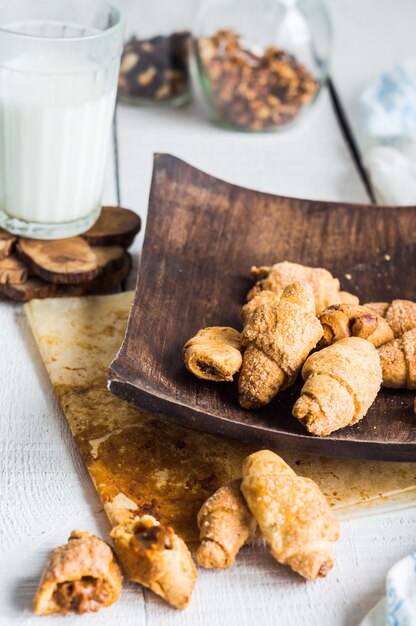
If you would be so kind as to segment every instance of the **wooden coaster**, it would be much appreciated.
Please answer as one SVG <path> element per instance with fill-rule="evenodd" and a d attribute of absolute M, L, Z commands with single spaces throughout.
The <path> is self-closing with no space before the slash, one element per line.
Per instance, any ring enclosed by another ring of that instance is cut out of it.
<path fill-rule="evenodd" d="M 87 232 L 82 235 L 91 245 L 99 246 L 106 245 L 118 245 L 126 248 L 130 246 L 141 227 L 141 221 L 139 216 L 132 211 L 121 207 L 112 207 L 106 206 L 102 208 L 100 217 L 97 221 Z"/>
<path fill-rule="evenodd" d="M 58 240 L 43 241 L 16 237 L 0 230 L 0 289 L 1 295 L 13 300 L 24 302 L 37 298 L 68 296 L 80 296 L 92 293 L 110 293 L 118 290 L 130 271 L 132 265 L 130 255 L 125 251 L 141 228 L 141 218 L 126 208 L 105 206 L 96 224 L 86 233 L 81 236 Z"/>
<path fill-rule="evenodd" d="M 73 237 L 69 239 L 46 241 L 27 239 L 20 239 L 17 244 L 17 252 L 20 258 L 26 262 L 32 273 L 46 281 L 59 284 L 78 284 L 90 280 L 99 274 L 100 268 L 95 254 L 87 242 L 80 237 Z"/>
<path fill-rule="evenodd" d="M 17 238 L 9 233 L 5 231 L 0 229 L 0 260 L 10 255 L 14 244 L 16 242 Z"/>
<path fill-rule="evenodd" d="M 23 283 L 27 280 L 28 274 L 28 267 L 13 254 L 11 254 L 4 258 L 0 259 L 0 284 L 8 284 L 6 283 L 19 284 Z"/>

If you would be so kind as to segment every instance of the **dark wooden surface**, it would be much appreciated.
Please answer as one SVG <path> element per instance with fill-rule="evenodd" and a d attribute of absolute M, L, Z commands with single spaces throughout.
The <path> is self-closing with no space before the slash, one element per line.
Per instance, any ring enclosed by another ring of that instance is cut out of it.
<path fill-rule="evenodd" d="M 199 328 L 211 325 L 228 325 L 241 329 L 240 308 L 251 285 L 250 268 L 253 264 L 266 265 L 285 260 L 327 268 L 341 280 L 342 288 L 357 294 L 362 301 L 385 301 L 397 298 L 416 299 L 416 209 L 411 207 L 392 208 L 321 202 L 280 197 L 241 188 L 216 179 L 169 155 L 156 155 L 146 233 L 134 304 L 124 342 L 110 369 L 109 386 L 113 392 L 131 403 L 169 421 L 193 428 L 280 448 L 331 456 L 394 460 L 416 460 L 416 417 L 413 411 L 414 392 L 382 390 L 366 417 L 360 423 L 325 438 L 312 437 L 290 413 L 299 392 L 301 381 L 280 395 L 267 407 L 254 411 L 241 410 L 237 402 L 236 383 L 211 383 L 198 380 L 185 370 L 181 355 L 182 346 Z"/>

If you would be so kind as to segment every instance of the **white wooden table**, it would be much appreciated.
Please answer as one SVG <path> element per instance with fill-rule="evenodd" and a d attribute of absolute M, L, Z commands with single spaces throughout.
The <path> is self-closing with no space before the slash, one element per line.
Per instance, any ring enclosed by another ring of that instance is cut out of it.
<path fill-rule="evenodd" d="M 49 550 L 64 541 L 74 526 L 108 536 L 109 525 L 56 401 L 20 306 L 0 303 L 0 422 L 0 625 L 39 623 L 30 610 L 39 575 Z M 136 585 L 126 585 L 119 603 L 97 615 L 65 618 L 65 624 L 119 624 L 123 626 L 212 626 L 222 624 L 233 626 L 265 625 L 355 626 L 383 593 L 384 575 L 393 562 L 416 547 L 416 509 L 361 519 L 342 523 L 342 537 L 337 546 L 337 566 L 326 580 L 307 584 L 285 568 L 278 566 L 261 547 L 244 549 L 232 570 L 223 572 L 201 571 L 190 608 L 182 614 L 169 608 L 155 596 Z M 121 202 L 145 216 L 153 152 L 170 152 L 213 174 L 239 184 L 275 193 L 328 200 L 369 201 L 335 114 L 329 95 L 326 90 L 313 114 L 303 126 L 285 134 L 248 135 L 222 131 L 207 122 L 198 103 L 178 111 L 118 107 L 118 136 Z M 358 129 L 356 96 L 368 80 L 390 64 L 415 51 L 416 4 L 410 0 L 333 0 L 330 7 L 335 25 L 335 52 L 332 77 L 352 128 Z M 112 167 L 110 163 L 105 201 L 117 201 Z M 63 623 L 63 618 L 43 618 L 43 625 Z"/>

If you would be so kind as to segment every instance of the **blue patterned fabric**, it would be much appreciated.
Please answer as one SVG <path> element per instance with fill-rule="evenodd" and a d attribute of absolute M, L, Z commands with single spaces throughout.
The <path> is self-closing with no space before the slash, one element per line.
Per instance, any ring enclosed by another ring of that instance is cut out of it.
<path fill-rule="evenodd" d="M 396 563 L 387 574 L 386 583 L 386 597 L 375 606 L 361 623 L 360 626 L 416 626 L 416 552 L 415 552 Z"/>
<path fill-rule="evenodd" d="M 365 89 L 360 99 L 362 114 L 361 131 L 362 135 L 363 161 L 379 203 L 394 205 L 416 205 L 416 59 L 406 59 L 378 77 Z"/>
<path fill-rule="evenodd" d="M 385 72 L 375 80 L 366 88 L 361 97 L 361 102 L 364 112 L 365 131 L 370 137 L 387 140 L 393 140 L 405 137 L 416 136 L 416 59 L 407 59 Z"/>

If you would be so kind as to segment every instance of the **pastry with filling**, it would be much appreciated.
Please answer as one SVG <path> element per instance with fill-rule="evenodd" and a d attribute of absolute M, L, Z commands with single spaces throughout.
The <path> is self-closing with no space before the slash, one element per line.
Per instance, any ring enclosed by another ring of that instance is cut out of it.
<path fill-rule="evenodd" d="M 352 336 L 360 337 L 368 341 L 377 347 L 393 339 L 393 332 L 386 320 L 373 310 L 363 306 L 343 304 L 337 304 L 329 307 L 317 316 L 322 325 L 324 334 L 319 343 L 318 348 L 326 347 L 344 338 Z"/>
<path fill-rule="evenodd" d="M 122 576 L 111 549 L 105 542 L 98 537 L 89 533 L 73 530 L 69 538 L 68 543 L 53 550 L 46 563 L 34 601 L 34 612 L 39 615 L 47 615 L 56 613 L 63 614 L 73 613 L 80 614 L 97 611 L 114 603 L 120 595 L 122 586 Z"/>
<path fill-rule="evenodd" d="M 193 337 L 186 342 L 183 349 L 183 358 L 186 366 L 189 371 L 199 378 L 218 382 L 225 381 L 232 381 L 235 374 L 239 371 L 242 361 L 242 349 L 240 343 L 240 333 L 234 329 L 229 327 L 208 327 L 201 330 Z"/>
<path fill-rule="evenodd" d="M 325 577 L 334 564 L 333 544 L 339 537 L 340 532 L 338 523 L 318 485 L 310 479 L 298 476 L 279 456 L 269 450 L 262 450 L 247 457 L 243 463 L 243 477 L 241 487 L 245 499 L 274 558 L 280 563 L 288 566 L 308 580 L 314 580 L 319 577 Z"/>
<path fill-rule="evenodd" d="M 406 332 L 400 337 L 381 346 L 378 350 L 382 369 L 383 387 L 392 388 L 416 389 L 416 327 L 414 329 Z"/>
<path fill-rule="evenodd" d="M 373 345 L 364 339 L 356 337 L 347 337 L 309 356 L 302 369 L 302 376 L 305 383 L 301 391 L 301 395 L 293 407 L 293 415 L 302 422 L 310 433 L 319 436 L 326 436 L 339 429 L 356 423 L 363 418 L 374 401 L 381 385 L 382 375 L 379 355 Z"/>
<path fill-rule="evenodd" d="M 239 403 L 243 408 L 250 409 L 268 404 L 279 391 L 288 387 L 293 383 L 303 363 L 323 334 L 322 327 L 315 314 L 315 302 L 311 283 L 300 281 L 285 288 L 279 301 L 261 305 L 252 314 L 242 333 L 242 345 L 246 347 L 238 383 Z"/>
<path fill-rule="evenodd" d="M 416 328 L 416 303 L 408 300 L 397 299 L 389 303 L 384 302 L 368 303 L 365 306 L 374 310 L 387 321 L 394 333 L 395 338 L 401 337 L 406 332 Z"/>
<path fill-rule="evenodd" d="M 360 304 L 358 296 L 355 295 L 345 291 L 340 291 L 339 294 L 340 302 L 341 304 L 358 305 Z"/>
<path fill-rule="evenodd" d="M 241 312 L 242 321 L 244 326 L 246 325 L 254 312 L 258 307 L 264 304 L 277 303 L 279 302 L 283 291 L 277 293 L 267 290 L 263 290 L 265 291 L 261 291 L 250 300 L 242 307 Z"/>
<path fill-rule="evenodd" d="M 172 528 L 162 526 L 153 516 L 145 515 L 125 524 L 121 524 L 113 528 L 111 535 L 126 577 L 130 580 L 144 585 L 163 598 L 172 606 L 178 609 L 184 609 L 189 603 L 197 577 L 197 571 L 188 548 L 182 539 L 176 535 Z"/>
<path fill-rule="evenodd" d="M 255 539 L 257 529 L 257 525 L 246 503 L 240 490 L 241 480 L 237 479 L 218 489 L 202 506 L 197 517 L 198 526 L 200 530 L 200 544 L 196 553 L 197 563 L 205 568 L 227 568 L 232 565 L 241 547 Z"/>
<path fill-rule="evenodd" d="M 339 280 L 333 276 L 329 271 L 323 268 L 318 268 L 305 266 L 295 263 L 284 261 L 271 266 L 252 267 L 251 271 L 253 276 L 257 281 L 255 285 L 248 294 L 247 299 L 249 301 L 261 291 L 265 290 L 272 291 L 277 293 L 292 283 L 299 281 L 307 281 L 312 284 L 315 300 L 316 312 L 319 313 L 330 305 L 345 302 L 347 303 L 358 304 L 358 298 L 346 292 L 341 292 Z"/>

